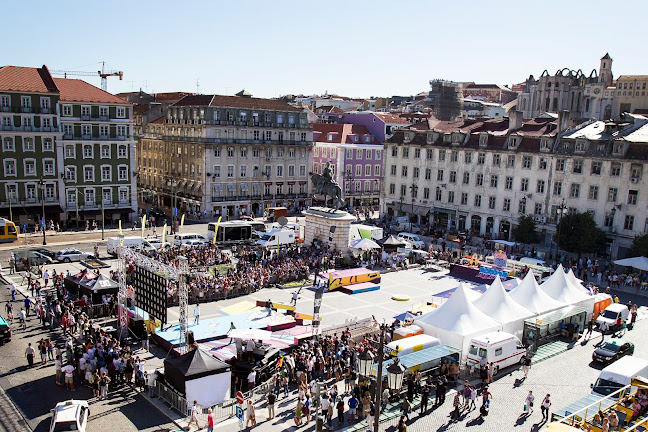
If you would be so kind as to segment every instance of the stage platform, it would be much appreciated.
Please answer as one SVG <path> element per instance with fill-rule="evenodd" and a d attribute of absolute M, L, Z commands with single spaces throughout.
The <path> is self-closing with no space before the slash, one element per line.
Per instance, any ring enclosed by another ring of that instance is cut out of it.
<path fill-rule="evenodd" d="M 348 294 L 357 294 L 371 291 L 380 290 L 380 285 L 373 283 L 366 282 L 368 283 L 363 283 L 351 285 L 342 286 L 341 291 L 342 291 Z"/>
<path fill-rule="evenodd" d="M 380 272 L 370 270 L 363 267 L 336 271 L 329 273 L 328 289 L 329 291 L 346 286 L 370 282 L 372 283 L 376 283 L 380 282 Z"/>

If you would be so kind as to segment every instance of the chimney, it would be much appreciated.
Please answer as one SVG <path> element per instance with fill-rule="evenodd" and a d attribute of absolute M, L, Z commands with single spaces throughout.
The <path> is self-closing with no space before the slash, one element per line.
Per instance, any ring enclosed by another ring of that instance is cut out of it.
<path fill-rule="evenodd" d="M 558 124 L 558 128 L 557 133 L 560 134 L 569 128 L 569 116 L 570 112 L 566 110 L 561 110 L 558 114 L 558 118 L 557 122 Z"/>
<path fill-rule="evenodd" d="M 514 131 L 520 129 L 522 125 L 523 121 L 523 115 L 521 111 L 513 110 L 509 113 L 509 131 Z"/>

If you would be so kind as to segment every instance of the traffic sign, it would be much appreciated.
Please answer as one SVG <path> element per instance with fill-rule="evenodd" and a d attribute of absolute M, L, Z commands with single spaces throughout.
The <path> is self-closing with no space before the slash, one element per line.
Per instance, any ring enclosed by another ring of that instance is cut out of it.
<path fill-rule="evenodd" d="M 244 397 L 241 391 L 238 391 L 236 394 L 236 402 L 239 404 L 243 404 L 244 400 Z"/>
<path fill-rule="evenodd" d="M 242 407 L 238 406 L 236 408 L 236 417 L 239 419 L 243 419 L 244 413 Z"/>

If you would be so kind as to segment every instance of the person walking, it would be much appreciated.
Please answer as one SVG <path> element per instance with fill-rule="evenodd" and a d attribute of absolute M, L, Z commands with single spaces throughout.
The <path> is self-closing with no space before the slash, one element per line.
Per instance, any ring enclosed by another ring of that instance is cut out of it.
<path fill-rule="evenodd" d="M 199 323 L 200 311 L 200 307 L 198 303 L 197 303 L 194 309 L 193 315 L 194 317 L 194 325 L 198 325 Z"/>
<path fill-rule="evenodd" d="M 453 406 L 454 408 L 451 414 L 451 418 L 455 420 L 459 420 L 460 416 L 460 407 L 461 405 L 460 396 L 459 392 L 456 392 L 453 401 Z"/>
<path fill-rule="evenodd" d="M 600 345 L 602 345 L 604 340 L 605 333 L 608 331 L 609 327 L 606 321 L 602 321 L 599 327 L 599 331 L 601 332 L 601 340 L 599 344 Z"/>
<path fill-rule="evenodd" d="M 210 408 L 208 409 L 207 424 L 207 428 L 208 432 L 213 432 L 215 421 L 215 416 L 212 409 Z"/>
<path fill-rule="evenodd" d="M 33 367 L 34 361 L 35 351 L 31 343 L 28 343 L 28 347 L 26 348 L 25 355 L 26 359 L 27 357 L 28 364 L 30 368 Z"/>
<path fill-rule="evenodd" d="M 586 331 L 584 335 L 584 339 L 588 340 L 592 333 L 594 325 L 594 318 L 592 318 L 592 319 L 588 321 Z"/>
<path fill-rule="evenodd" d="M 542 420 L 543 422 L 548 421 L 549 417 L 549 409 L 551 405 L 551 403 L 550 394 L 546 394 L 541 404 Z"/>
<path fill-rule="evenodd" d="M 525 402 L 525 414 L 529 415 L 533 413 L 533 404 L 535 397 L 532 392 L 532 390 L 529 390 L 529 392 L 526 397 Z"/>
<path fill-rule="evenodd" d="M 202 429 L 199 425 L 197 415 L 198 417 L 198 411 L 197 402 L 198 401 L 194 400 L 190 412 L 190 420 L 187 426 L 188 431 L 194 422 L 198 430 Z M 247 423 L 246 426 L 247 428 Z"/>
<path fill-rule="evenodd" d="M 528 354 L 524 356 L 523 361 L 523 368 L 524 378 L 526 379 L 531 366 L 531 358 Z"/>
<path fill-rule="evenodd" d="M 406 418 L 408 422 L 409 420 L 409 414 L 411 411 L 411 405 L 407 398 L 408 397 L 403 397 L 403 399 L 401 405 L 401 415 Z"/>

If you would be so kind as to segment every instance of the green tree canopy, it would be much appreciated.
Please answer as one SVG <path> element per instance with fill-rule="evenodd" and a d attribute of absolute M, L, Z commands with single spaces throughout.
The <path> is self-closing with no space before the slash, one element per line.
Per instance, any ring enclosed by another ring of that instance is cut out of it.
<path fill-rule="evenodd" d="M 565 215 L 561 218 L 557 231 L 559 233 L 558 242 L 560 248 L 568 252 L 575 253 L 579 255 L 585 253 L 593 253 L 604 252 L 606 248 L 606 233 L 600 228 L 599 228 L 590 213 L 573 213 Z"/>
<path fill-rule="evenodd" d="M 629 257 L 645 256 L 648 257 L 648 233 L 640 236 L 635 236 L 632 244 L 626 255 Z"/>
<path fill-rule="evenodd" d="M 512 229 L 512 234 L 516 242 L 528 244 L 535 243 L 539 242 L 539 236 L 536 228 L 536 224 L 534 218 L 530 215 L 525 215 L 520 217 L 518 221 L 518 225 Z"/>

